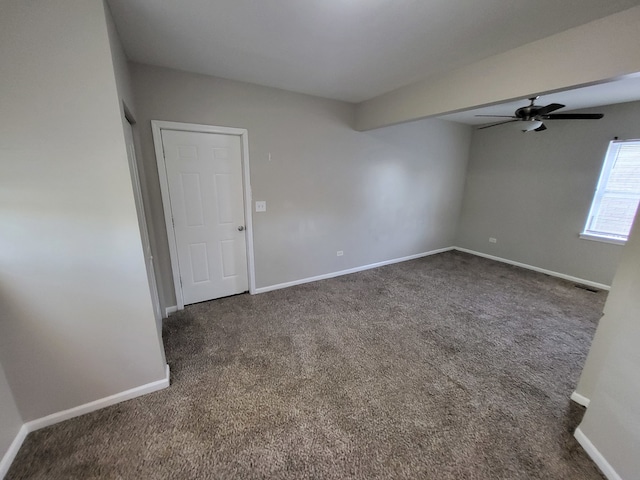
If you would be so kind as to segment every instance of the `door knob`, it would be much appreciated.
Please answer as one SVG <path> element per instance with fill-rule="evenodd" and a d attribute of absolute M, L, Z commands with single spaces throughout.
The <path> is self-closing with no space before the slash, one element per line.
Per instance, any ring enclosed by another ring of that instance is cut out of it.
<path fill-rule="evenodd" d="M 238 231 L 242 231 L 246 228 L 244 226 L 238 226 Z"/>

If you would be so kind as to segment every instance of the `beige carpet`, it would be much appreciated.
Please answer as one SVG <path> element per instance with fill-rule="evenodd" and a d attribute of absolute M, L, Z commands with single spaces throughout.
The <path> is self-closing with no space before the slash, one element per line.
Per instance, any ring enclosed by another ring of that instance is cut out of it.
<path fill-rule="evenodd" d="M 172 374 L 171 388 L 29 434 L 7 478 L 48 479 L 348 479 L 603 479 L 571 434 L 584 412 L 568 399 L 576 384 L 607 295 L 576 288 L 572 283 L 461 253 L 453 252 L 255 296 L 243 295 L 190 306 L 165 322 L 165 343 Z"/>

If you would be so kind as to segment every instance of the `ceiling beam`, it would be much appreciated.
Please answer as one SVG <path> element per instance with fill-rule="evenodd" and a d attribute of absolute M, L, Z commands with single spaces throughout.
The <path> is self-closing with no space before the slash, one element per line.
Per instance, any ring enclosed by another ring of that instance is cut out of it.
<path fill-rule="evenodd" d="M 438 76 L 431 77 L 360 103 L 356 106 L 355 125 L 356 130 L 363 131 L 487 105 L 520 99 L 534 95 L 603 82 L 640 71 L 640 5 L 628 10 L 582 25 Z"/>

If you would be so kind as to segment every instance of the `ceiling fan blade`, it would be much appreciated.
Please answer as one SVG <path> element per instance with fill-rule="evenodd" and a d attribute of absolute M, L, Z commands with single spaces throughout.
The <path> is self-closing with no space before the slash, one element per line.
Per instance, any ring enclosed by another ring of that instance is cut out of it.
<path fill-rule="evenodd" d="M 509 115 L 475 115 L 475 117 L 494 117 L 511 118 L 517 118 L 517 117 Z"/>
<path fill-rule="evenodd" d="M 480 127 L 478 127 L 478 131 L 480 129 L 484 129 L 500 125 L 508 123 L 516 122 L 521 121 L 516 119 L 514 120 L 510 120 L 492 124 Z"/>
<path fill-rule="evenodd" d="M 561 120 L 582 119 L 600 119 L 604 117 L 604 114 L 552 114 L 550 115 L 544 115 L 542 118 L 545 120 Z"/>
<path fill-rule="evenodd" d="M 534 130 L 537 132 L 538 132 L 546 130 L 547 128 L 543 123 L 542 125 Z"/>
<path fill-rule="evenodd" d="M 553 103 L 546 106 L 541 107 L 537 109 L 536 116 L 542 115 L 546 115 L 552 112 L 565 107 L 566 106 L 561 104 L 555 103 Z"/>

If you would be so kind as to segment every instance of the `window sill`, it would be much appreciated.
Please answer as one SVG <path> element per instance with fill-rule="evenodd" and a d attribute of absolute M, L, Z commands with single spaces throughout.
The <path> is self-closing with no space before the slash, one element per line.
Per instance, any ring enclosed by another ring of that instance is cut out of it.
<path fill-rule="evenodd" d="M 604 236 L 602 236 L 586 233 L 580 233 L 579 236 L 582 240 L 583 239 L 618 245 L 626 245 L 626 240 Z"/>

